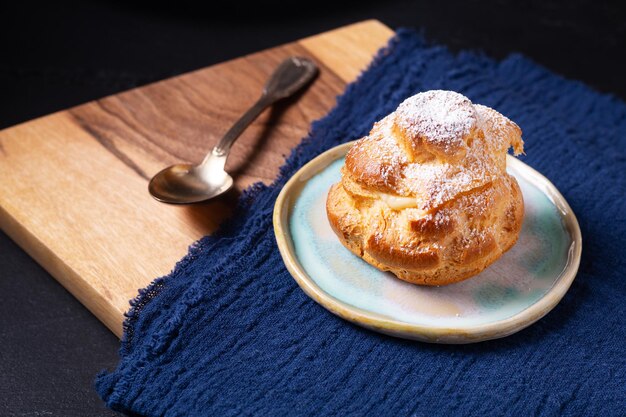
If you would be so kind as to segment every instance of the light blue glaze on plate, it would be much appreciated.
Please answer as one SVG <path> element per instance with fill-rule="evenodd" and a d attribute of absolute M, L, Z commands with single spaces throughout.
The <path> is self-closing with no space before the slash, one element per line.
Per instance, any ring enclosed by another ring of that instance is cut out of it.
<path fill-rule="evenodd" d="M 546 296 L 564 274 L 571 260 L 574 239 L 568 230 L 563 209 L 557 206 L 542 181 L 537 181 L 535 173 L 519 161 L 509 165 L 508 171 L 516 177 L 523 194 L 525 205 L 525 217 L 519 240 L 515 246 L 479 275 L 459 283 L 441 287 L 427 287 L 414 285 L 397 279 L 393 274 L 380 271 L 353 254 L 342 245 L 330 227 L 325 210 L 326 197 L 330 186 L 340 180 L 340 169 L 344 163 L 343 157 L 324 167 L 304 183 L 298 196 L 293 196 L 292 210 L 288 220 L 295 256 L 309 279 L 331 298 L 343 304 L 398 322 L 436 328 L 461 329 L 486 325 L 516 316 Z"/>

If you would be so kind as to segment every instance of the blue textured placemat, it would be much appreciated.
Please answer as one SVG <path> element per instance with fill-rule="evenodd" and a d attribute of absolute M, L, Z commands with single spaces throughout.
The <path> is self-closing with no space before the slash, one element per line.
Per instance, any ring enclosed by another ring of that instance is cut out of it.
<path fill-rule="evenodd" d="M 128 316 L 118 369 L 98 376 L 96 389 L 110 407 L 135 415 L 199 416 L 370 415 L 374 416 L 433 415 L 623 415 L 626 405 L 626 286 L 624 250 L 626 227 L 625 182 L 626 105 L 618 100 L 562 78 L 516 54 L 500 62 L 474 53 L 452 54 L 443 47 L 430 45 L 417 33 L 402 29 L 355 84 L 351 84 L 331 114 L 313 124 L 310 135 L 293 151 L 274 186 L 255 186 L 245 194 L 237 214 L 219 233 L 196 243 L 170 276 L 158 280 L 140 294 Z M 580 271 L 568 294 L 550 314 L 529 328 L 505 339 L 464 346 L 442 346 L 399 340 L 356 327 L 332 315 L 304 295 L 284 267 L 273 236 L 272 209 L 279 190 L 289 176 L 310 159 L 334 145 L 366 135 L 374 122 L 393 110 L 406 97 L 431 88 L 457 90 L 476 102 L 495 108 L 518 123 L 523 129 L 527 155 L 523 160 L 550 178 L 570 203 L 581 224 L 584 246 Z"/>

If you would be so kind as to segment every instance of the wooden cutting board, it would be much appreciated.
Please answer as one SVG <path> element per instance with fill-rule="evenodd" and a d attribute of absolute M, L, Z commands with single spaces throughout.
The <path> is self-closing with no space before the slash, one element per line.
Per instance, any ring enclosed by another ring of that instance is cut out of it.
<path fill-rule="evenodd" d="M 393 32 L 378 21 L 365 21 L 88 103 L 0 131 L 0 227 L 58 280 L 118 336 L 122 333 L 123 314 L 129 307 L 128 301 L 155 278 L 167 274 L 195 240 L 212 232 L 231 210 L 239 192 L 256 181 L 272 182 L 287 154 L 307 133 L 311 122 L 323 116 L 334 106 L 336 97 L 367 65 L 377 50 L 386 44 Z M 321 66 L 320 76 L 306 92 L 296 99 L 267 111 L 249 128 L 234 146 L 227 168 L 236 180 L 235 191 L 217 201 L 193 206 L 171 206 L 155 202 L 147 192 L 148 179 L 163 167 L 181 161 L 198 162 L 228 128 L 257 98 L 267 77 L 278 64 L 289 55 L 310 56 Z"/>

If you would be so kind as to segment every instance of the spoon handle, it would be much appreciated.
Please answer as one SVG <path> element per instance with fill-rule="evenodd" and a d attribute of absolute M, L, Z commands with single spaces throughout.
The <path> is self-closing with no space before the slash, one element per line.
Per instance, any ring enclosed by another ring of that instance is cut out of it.
<path fill-rule="evenodd" d="M 226 133 L 215 147 L 212 152 L 215 156 L 227 156 L 232 145 L 243 132 L 267 107 L 273 103 L 269 102 L 265 96 L 261 96 L 261 98 L 248 110 L 241 117 Z"/>
<path fill-rule="evenodd" d="M 212 151 L 205 159 L 205 161 L 212 155 L 227 158 L 231 146 L 242 133 L 267 107 L 280 100 L 293 95 L 312 80 L 317 75 L 318 69 L 314 62 L 309 59 L 300 57 L 290 57 L 281 63 L 268 80 L 259 99 L 226 133 Z"/>

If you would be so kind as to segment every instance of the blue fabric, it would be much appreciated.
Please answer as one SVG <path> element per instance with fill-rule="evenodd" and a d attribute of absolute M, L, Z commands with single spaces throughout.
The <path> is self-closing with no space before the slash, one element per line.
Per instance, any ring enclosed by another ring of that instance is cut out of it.
<path fill-rule="evenodd" d="M 626 411 L 626 287 L 624 246 L 626 231 L 626 168 L 624 150 L 626 143 L 626 104 L 612 97 L 600 94 L 577 82 L 563 79 L 517 54 L 499 62 L 475 53 L 452 54 L 444 48 L 430 44 L 414 31 L 401 30 L 357 82 L 349 86 L 331 113 L 313 124 L 310 135 L 292 152 L 273 186 L 256 185 L 243 196 L 237 215 L 219 233 L 196 243 L 170 276 L 158 280 L 141 292 L 128 316 L 118 369 L 98 376 L 96 389 L 110 407 L 138 416 L 254 416 L 321 415 L 336 416 L 525 415 L 618 416 Z M 274 238 L 271 219 L 274 202 L 283 183 L 302 165 L 331 146 L 366 135 L 374 122 L 393 110 L 404 98 L 428 89 L 449 89 L 461 92 L 475 102 L 493 107 L 517 122 L 523 129 L 527 155 L 522 159 L 552 180 L 570 203 L 580 222 L 584 244 L 580 271 L 567 295 L 551 313 L 529 328 L 504 339 L 463 346 L 432 345 L 387 337 L 358 327 L 336 317 L 305 296 L 283 266 Z"/>

